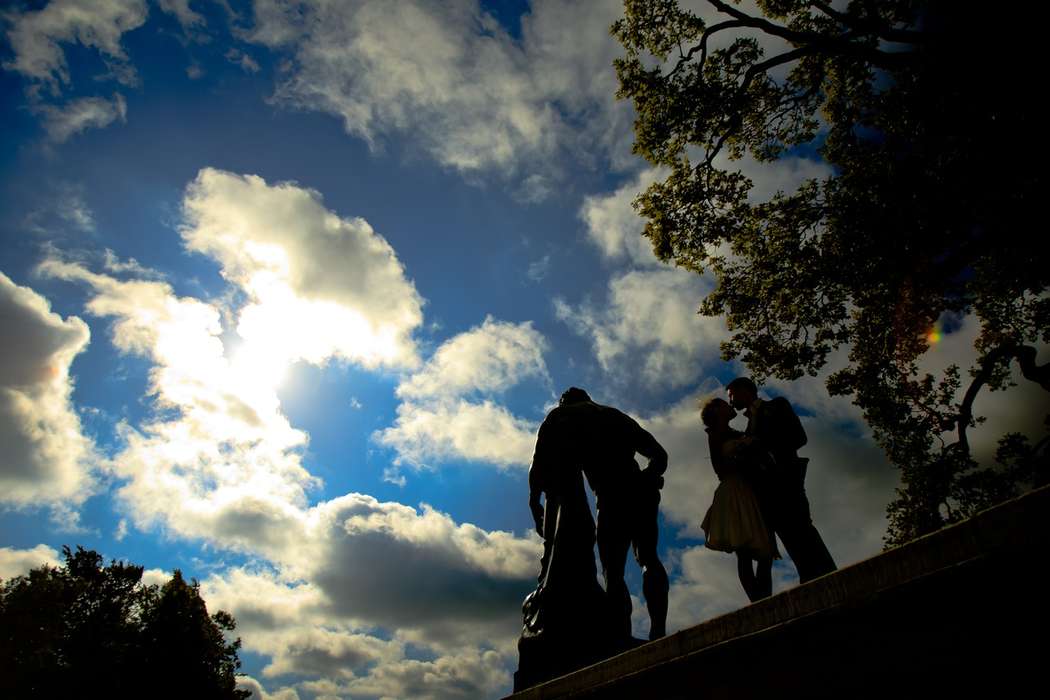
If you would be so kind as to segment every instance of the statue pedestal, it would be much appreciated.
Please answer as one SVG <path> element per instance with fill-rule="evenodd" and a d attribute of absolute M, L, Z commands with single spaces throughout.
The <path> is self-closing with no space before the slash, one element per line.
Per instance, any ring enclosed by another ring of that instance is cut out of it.
<path fill-rule="evenodd" d="M 518 691 L 591 665 L 645 642 L 622 634 L 615 628 L 616 617 L 611 614 L 604 591 L 595 580 L 593 588 L 557 599 L 547 591 L 537 591 L 527 598 L 524 605 L 525 623 L 518 645 L 520 666 L 514 676 L 514 692 Z"/>

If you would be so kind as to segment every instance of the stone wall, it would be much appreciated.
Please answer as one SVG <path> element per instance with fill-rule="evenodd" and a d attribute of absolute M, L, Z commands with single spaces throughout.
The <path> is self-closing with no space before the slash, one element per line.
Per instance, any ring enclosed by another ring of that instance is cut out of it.
<path fill-rule="evenodd" d="M 1050 543 L 1050 486 L 988 510 L 968 520 L 813 581 L 579 671 L 512 695 L 515 700 L 554 698 L 762 698 L 829 697 L 846 698 L 1043 697 L 1050 668 L 1048 582 Z"/>

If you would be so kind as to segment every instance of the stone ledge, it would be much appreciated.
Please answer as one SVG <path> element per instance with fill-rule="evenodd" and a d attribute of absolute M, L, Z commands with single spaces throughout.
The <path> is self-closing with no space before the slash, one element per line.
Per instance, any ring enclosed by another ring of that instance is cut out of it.
<path fill-rule="evenodd" d="M 1050 486 L 984 511 L 970 519 L 782 593 L 575 672 L 511 695 L 516 700 L 534 700 L 565 697 L 754 697 L 791 688 L 802 694 L 872 696 L 902 690 L 901 685 L 937 687 L 939 692 L 973 690 L 975 684 L 1019 684 L 1043 665 L 1042 643 L 1026 644 L 1020 633 L 1029 629 L 1042 637 L 1048 620 L 1046 555 L 1050 550 Z M 801 674 L 796 666 L 810 667 L 811 672 Z"/>

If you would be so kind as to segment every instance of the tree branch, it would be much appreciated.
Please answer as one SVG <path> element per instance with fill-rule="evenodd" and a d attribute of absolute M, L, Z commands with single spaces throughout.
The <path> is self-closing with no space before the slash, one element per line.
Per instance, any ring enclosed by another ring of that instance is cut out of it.
<path fill-rule="evenodd" d="M 1023 376 L 1028 379 L 1037 383 L 1045 390 L 1050 391 L 1050 362 L 1039 367 L 1035 362 L 1037 352 L 1035 348 L 1031 346 L 1024 345 L 1016 348 L 1014 356 L 1018 361 Z"/>
<path fill-rule="evenodd" d="M 812 0 L 809 4 L 845 26 L 860 31 L 869 33 L 891 42 L 917 44 L 924 43 L 928 37 L 922 32 L 910 30 L 904 30 L 881 26 L 875 21 L 859 17 L 853 17 L 835 10 L 827 3 L 816 0 Z"/>
<path fill-rule="evenodd" d="M 731 28 L 746 26 L 740 20 L 729 20 L 711 26 L 706 28 L 702 34 L 699 43 L 691 48 L 686 54 L 681 56 L 675 67 L 666 77 L 669 78 L 678 72 L 681 67 L 686 63 L 691 60 L 696 51 L 701 51 L 701 56 L 699 64 L 699 68 L 701 71 L 706 62 L 707 54 L 707 44 L 710 36 L 720 31 Z"/>
<path fill-rule="evenodd" d="M 969 450 L 966 431 L 973 417 L 972 405 L 979 391 L 990 378 L 995 364 L 1003 359 L 1012 358 L 1017 359 L 1024 377 L 1039 384 L 1044 389 L 1050 392 L 1050 363 L 1039 366 L 1034 363 L 1037 352 L 1034 347 L 1025 345 L 1006 345 L 995 348 L 982 360 L 980 369 L 969 386 L 961 404 L 956 422 L 959 438 L 958 443 L 962 449 Z"/>
<path fill-rule="evenodd" d="M 757 29 L 771 35 L 780 37 L 796 46 L 810 45 L 815 49 L 820 49 L 829 53 L 860 58 L 877 67 L 889 70 L 901 67 L 911 60 L 910 54 L 906 52 L 893 53 L 881 51 L 849 40 L 853 33 L 842 35 L 846 38 L 838 38 L 814 32 L 803 32 L 792 30 L 764 19 L 751 16 L 721 0 L 706 0 L 720 12 L 728 14 L 741 22 L 745 26 Z"/>
<path fill-rule="evenodd" d="M 759 74 L 779 65 L 792 62 L 813 51 L 813 47 L 802 47 L 753 65 L 745 72 L 737 93 L 738 101 L 744 97 L 750 84 Z M 735 130 L 739 127 L 743 117 L 743 109 L 736 109 L 731 112 L 731 117 L 714 145 L 705 155 L 705 165 L 710 168 L 713 161 L 724 146 L 725 142 Z"/>

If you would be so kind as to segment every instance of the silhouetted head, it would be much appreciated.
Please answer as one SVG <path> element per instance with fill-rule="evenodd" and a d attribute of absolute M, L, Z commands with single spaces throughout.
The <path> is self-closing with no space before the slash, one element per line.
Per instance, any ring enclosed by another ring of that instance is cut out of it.
<path fill-rule="evenodd" d="M 591 401 L 591 399 L 587 392 L 582 389 L 575 387 L 571 387 L 563 393 L 560 398 L 559 403 L 560 406 L 564 406 L 579 403 L 586 401 Z"/>
<path fill-rule="evenodd" d="M 757 398 L 757 387 L 754 381 L 747 377 L 738 377 L 730 382 L 726 387 L 732 406 L 738 409 L 744 409 L 750 406 Z"/>
<path fill-rule="evenodd" d="M 727 427 L 729 422 L 736 415 L 736 411 L 723 399 L 715 397 L 710 399 L 704 403 L 701 409 L 701 420 L 706 427 L 715 429 Z"/>

